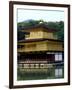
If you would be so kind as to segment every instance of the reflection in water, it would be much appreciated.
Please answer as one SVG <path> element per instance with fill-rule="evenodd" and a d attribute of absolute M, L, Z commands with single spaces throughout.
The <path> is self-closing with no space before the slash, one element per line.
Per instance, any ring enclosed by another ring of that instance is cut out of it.
<path fill-rule="evenodd" d="M 37 79 L 35 80 L 40 79 L 50 79 L 63 78 L 64 76 L 64 67 L 62 62 L 61 64 L 59 63 L 45 64 L 22 64 L 24 63 L 18 65 L 18 78 L 16 79 L 21 80 L 31 80 L 35 79 L 33 80 Z M 60 64 L 60 65 L 59 66 L 59 64 Z"/>

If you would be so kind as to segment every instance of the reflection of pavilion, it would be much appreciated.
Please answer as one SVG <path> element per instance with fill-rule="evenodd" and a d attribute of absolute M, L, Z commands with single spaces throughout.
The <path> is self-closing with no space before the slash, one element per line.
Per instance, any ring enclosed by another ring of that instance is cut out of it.
<path fill-rule="evenodd" d="M 59 75 L 59 72 L 61 76 L 62 75 L 63 69 L 62 69 L 64 65 L 63 62 L 63 56 L 64 58 L 63 51 L 64 51 L 63 46 L 63 41 L 57 39 L 57 35 L 56 37 L 53 33 L 57 31 L 53 29 L 49 29 L 46 25 L 42 24 L 39 25 L 35 26 L 33 26 L 28 28 L 28 27 L 22 29 L 21 31 L 24 32 L 29 33 L 25 35 L 25 39 L 24 40 L 20 40 L 18 43 L 18 64 L 19 68 L 23 69 L 21 70 L 27 70 L 28 68 L 28 72 L 30 68 L 30 72 L 32 68 L 33 69 L 37 71 L 38 70 L 45 69 L 45 71 L 49 69 L 47 68 L 55 68 L 55 74 L 58 75 Z"/>

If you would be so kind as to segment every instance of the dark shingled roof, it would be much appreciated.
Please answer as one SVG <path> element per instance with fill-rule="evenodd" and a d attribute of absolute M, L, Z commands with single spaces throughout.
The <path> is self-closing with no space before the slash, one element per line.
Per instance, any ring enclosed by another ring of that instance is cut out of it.
<path fill-rule="evenodd" d="M 33 26 L 30 26 L 26 27 L 28 26 L 21 27 L 20 31 L 21 30 L 27 30 L 37 28 L 45 28 L 43 29 L 49 32 L 57 32 L 59 30 L 49 28 L 47 25 L 47 24 L 40 23 L 42 24 L 38 24 Z"/>
<path fill-rule="evenodd" d="M 28 39 L 17 41 L 20 43 L 28 43 L 33 42 L 46 41 L 52 41 L 63 42 L 62 40 L 54 39 L 47 39 L 42 38 L 38 39 Z"/>

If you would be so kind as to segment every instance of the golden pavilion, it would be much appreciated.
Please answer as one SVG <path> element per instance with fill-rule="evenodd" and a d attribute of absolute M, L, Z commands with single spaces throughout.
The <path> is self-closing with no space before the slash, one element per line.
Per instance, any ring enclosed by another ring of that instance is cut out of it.
<path fill-rule="evenodd" d="M 18 65 L 21 69 L 25 71 L 25 70 L 27 71 L 28 69 L 28 73 L 30 70 L 30 73 L 32 69 L 32 72 L 34 68 L 34 71 L 39 71 L 41 70 L 46 72 L 48 68 L 53 68 L 54 64 L 56 67 L 56 68 L 62 65 L 63 63 L 64 53 L 64 49 L 63 44 L 65 43 L 61 40 L 58 40 L 57 36 L 53 34 L 56 32 L 57 32 L 57 30 L 48 28 L 46 25 L 41 23 L 41 24 L 35 26 L 27 27 L 24 28 L 20 31 L 22 32 L 26 32 L 25 37 L 23 40 L 19 40 L 18 43 L 18 50 L 17 48 L 18 56 Z"/>

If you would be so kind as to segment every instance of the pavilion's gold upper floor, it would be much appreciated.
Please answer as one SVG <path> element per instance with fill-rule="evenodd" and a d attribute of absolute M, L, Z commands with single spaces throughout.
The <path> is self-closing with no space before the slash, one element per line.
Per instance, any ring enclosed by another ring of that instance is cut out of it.
<path fill-rule="evenodd" d="M 57 39 L 57 35 L 54 35 L 54 32 L 56 31 L 46 28 L 48 29 L 41 27 L 36 27 L 38 28 L 33 28 L 29 29 L 25 30 L 27 29 L 21 30 L 22 32 L 26 32 L 30 33 L 25 35 L 25 39 L 38 39 L 42 38 L 53 39 Z"/>

